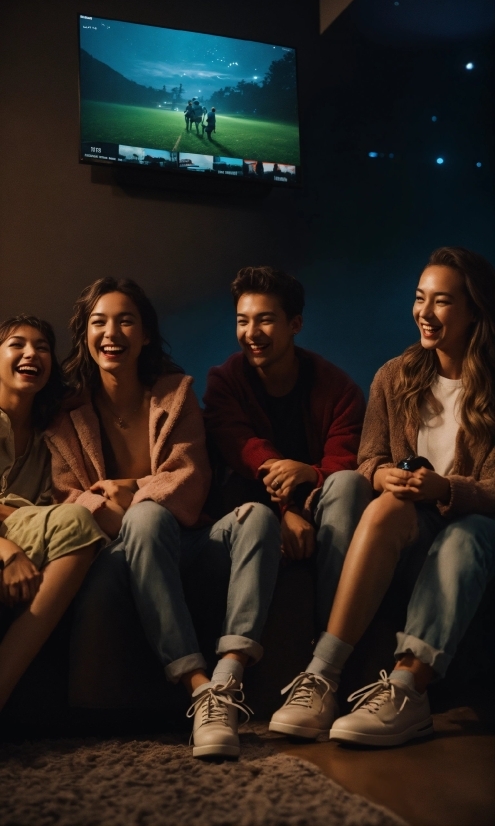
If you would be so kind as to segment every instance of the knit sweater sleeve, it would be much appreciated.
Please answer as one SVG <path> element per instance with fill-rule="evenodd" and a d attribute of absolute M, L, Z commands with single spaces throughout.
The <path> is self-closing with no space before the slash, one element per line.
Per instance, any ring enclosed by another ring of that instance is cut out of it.
<path fill-rule="evenodd" d="M 171 431 L 156 457 L 152 457 L 152 474 L 136 481 L 139 488 L 133 499 L 132 505 L 147 500 L 151 500 L 167 508 L 179 523 L 189 528 L 197 522 L 208 493 L 211 473 L 205 443 L 204 427 L 201 413 L 194 391 L 189 387 L 179 414 Z"/>
<path fill-rule="evenodd" d="M 358 456 L 358 471 L 372 483 L 375 471 L 380 467 L 393 467 L 395 463 L 392 458 L 389 416 L 387 393 L 386 370 L 387 364 L 377 372 L 371 386 L 369 399 L 364 421 L 362 436 Z"/>

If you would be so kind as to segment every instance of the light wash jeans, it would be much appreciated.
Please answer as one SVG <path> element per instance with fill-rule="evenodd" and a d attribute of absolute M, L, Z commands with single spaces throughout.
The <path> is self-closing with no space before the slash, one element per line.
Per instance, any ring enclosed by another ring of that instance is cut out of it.
<path fill-rule="evenodd" d="M 410 653 L 431 666 L 439 677 L 443 677 L 479 605 L 487 584 L 495 575 L 495 519 L 484 515 L 470 514 L 448 523 L 438 514 L 436 521 L 429 514 L 431 541 L 427 556 L 416 582 L 408 607 L 407 618 L 404 631 L 397 634 L 398 645 L 394 656 Z M 419 510 L 420 526 L 424 529 L 424 521 Z"/>
<path fill-rule="evenodd" d="M 205 659 L 200 652 L 191 617 L 185 601 L 180 572 L 193 565 L 200 555 L 207 555 L 209 564 L 224 570 L 226 564 L 230 564 L 230 576 L 227 598 L 227 607 L 222 636 L 217 642 L 217 654 L 240 650 L 256 662 L 264 652 L 259 642 L 277 578 L 281 544 L 279 523 L 267 506 L 256 503 L 236 510 L 209 527 L 197 530 L 188 530 L 181 527 L 167 509 L 151 501 L 144 501 L 129 508 L 124 517 L 121 530 L 116 540 L 102 552 L 92 567 L 75 603 L 75 634 L 73 649 L 86 642 L 80 637 L 95 627 L 95 616 L 99 625 L 105 625 L 105 614 L 119 606 L 124 612 L 129 604 L 127 596 L 129 590 L 148 641 L 162 663 L 167 677 L 172 682 L 177 682 L 183 674 L 206 667 Z"/>
<path fill-rule="evenodd" d="M 316 597 L 317 619 L 320 631 L 326 629 L 327 624 L 346 554 L 355 530 L 365 509 L 373 498 L 374 494 L 370 483 L 358 472 L 345 470 L 333 473 L 325 480 L 314 510 L 314 519 L 317 530 L 316 538 L 317 548 L 316 564 L 317 568 L 317 593 Z"/>

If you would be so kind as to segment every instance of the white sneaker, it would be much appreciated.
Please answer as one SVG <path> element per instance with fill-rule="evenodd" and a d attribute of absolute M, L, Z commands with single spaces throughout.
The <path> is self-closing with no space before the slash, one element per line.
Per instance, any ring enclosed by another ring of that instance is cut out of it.
<path fill-rule="evenodd" d="M 186 713 L 188 718 L 194 717 L 193 731 L 191 737 L 193 741 L 193 757 L 208 757 L 212 756 L 239 757 L 240 749 L 238 733 L 238 709 L 246 715 L 246 722 L 253 712 L 244 703 L 244 694 L 242 690 L 242 685 L 237 689 L 234 677 L 229 677 L 226 684 L 208 684 L 205 688 L 201 687 L 193 693 L 194 701 Z"/>
<path fill-rule="evenodd" d="M 383 669 L 380 673 L 380 680 L 357 691 L 349 696 L 348 701 L 358 700 L 351 713 L 336 720 L 330 732 L 330 738 L 339 741 L 378 746 L 392 746 L 404 743 L 411 739 L 427 736 L 433 733 L 433 726 L 427 693 L 421 694 L 411 690 L 400 680 L 391 680 Z"/>
<path fill-rule="evenodd" d="M 334 694 L 334 689 L 331 683 L 320 675 L 308 672 L 302 672 L 287 686 L 282 690 L 282 694 L 289 692 L 286 702 L 272 717 L 269 726 L 269 730 L 309 739 L 315 739 L 323 733 L 327 736 L 333 722 L 338 713 L 338 709 Z"/>

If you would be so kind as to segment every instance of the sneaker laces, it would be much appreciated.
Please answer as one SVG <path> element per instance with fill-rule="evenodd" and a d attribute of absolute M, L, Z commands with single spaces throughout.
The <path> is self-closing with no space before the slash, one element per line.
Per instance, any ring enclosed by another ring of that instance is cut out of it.
<path fill-rule="evenodd" d="M 394 701 L 396 696 L 396 687 L 390 680 L 385 670 L 380 670 L 380 680 L 362 688 L 349 695 L 348 702 L 357 701 L 353 707 L 352 712 L 359 708 L 366 709 L 371 713 L 376 713 L 384 703 L 390 700 Z M 404 698 L 397 713 L 400 713 L 410 698 L 409 698 L 406 692 Z"/>
<path fill-rule="evenodd" d="M 331 688 L 329 682 L 323 677 L 317 674 L 309 672 L 302 672 L 288 685 L 282 689 L 281 694 L 289 693 L 284 705 L 298 705 L 304 707 L 311 707 L 313 694 L 315 690 L 319 691 L 322 701 Z"/>
<path fill-rule="evenodd" d="M 239 688 L 235 688 L 235 680 L 231 675 L 226 684 L 215 684 L 202 692 L 198 696 L 191 705 L 186 713 L 187 718 L 193 717 L 196 713 L 198 709 L 201 709 L 201 725 L 214 722 L 219 722 L 223 724 L 228 724 L 228 709 L 233 706 L 240 710 L 246 717 L 245 722 L 248 722 L 253 713 L 252 709 L 247 706 L 244 701 L 245 698 L 242 689 L 242 683 Z"/>

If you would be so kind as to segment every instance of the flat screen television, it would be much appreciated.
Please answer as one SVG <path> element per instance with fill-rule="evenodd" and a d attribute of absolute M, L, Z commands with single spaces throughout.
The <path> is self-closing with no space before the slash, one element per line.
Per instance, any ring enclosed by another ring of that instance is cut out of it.
<path fill-rule="evenodd" d="M 283 46 L 109 19 L 80 14 L 79 19 L 80 140 L 80 162 L 115 165 L 121 168 L 138 167 L 180 175 L 236 179 L 240 184 L 249 182 L 288 187 L 300 184 L 300 150 L 295 49 Z"/>

